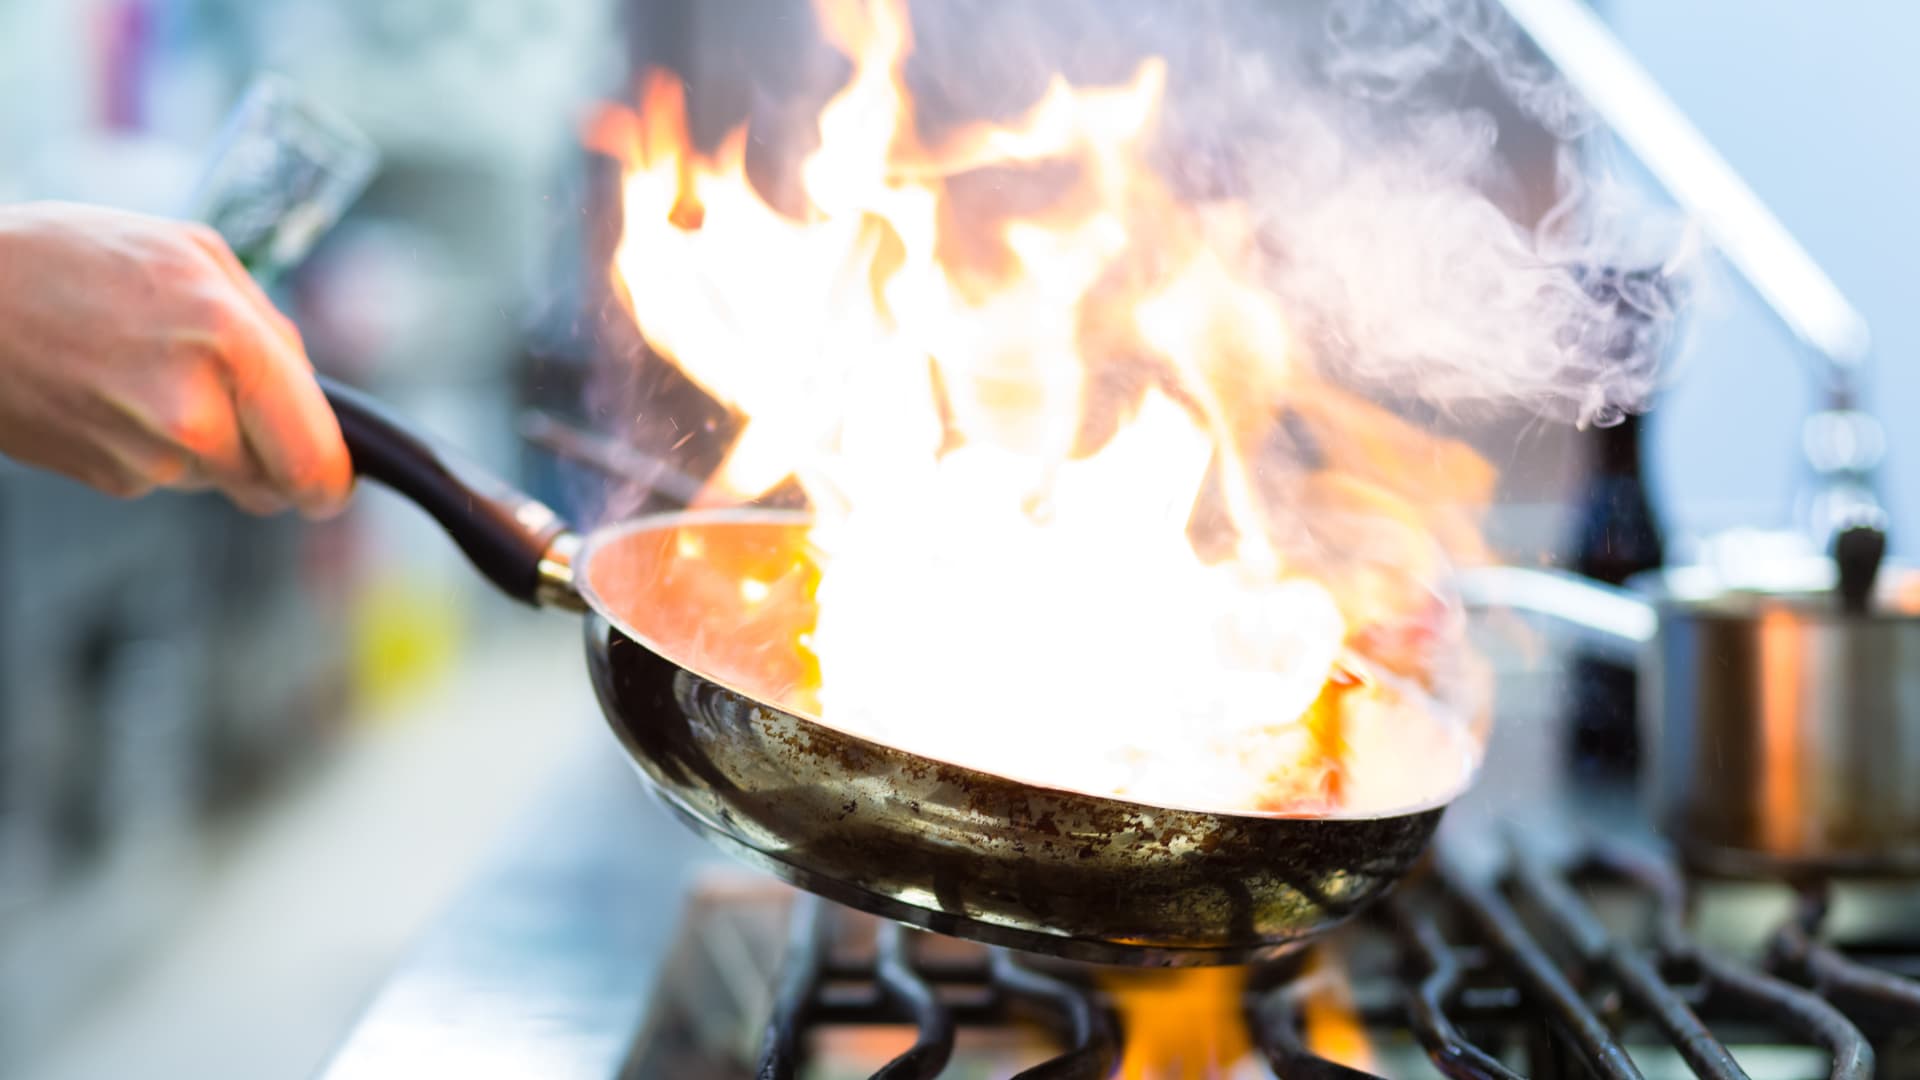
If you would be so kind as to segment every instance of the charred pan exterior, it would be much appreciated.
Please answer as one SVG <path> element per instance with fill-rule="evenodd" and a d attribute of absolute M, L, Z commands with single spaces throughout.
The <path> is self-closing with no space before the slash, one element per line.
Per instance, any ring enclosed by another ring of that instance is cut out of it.
<path fill-rule="evenodd" d="M 1440 821 L 1440 808 L 1376 819 L 1271 818 L 1163 809 L 1037 786 L 926 759 L 775 709 L 675 665 L 636 642 L 598 615 L 586 622 L 592 680 L 612 728 L 660 795 L 698 831 L 802 888 L 863 910 L 947 934 L 1083 961 L 1141 966 L 1184 966 L 1248 962 L 1277 955 L 1343 920 L 1383 894 L 1419 857 Z"/>

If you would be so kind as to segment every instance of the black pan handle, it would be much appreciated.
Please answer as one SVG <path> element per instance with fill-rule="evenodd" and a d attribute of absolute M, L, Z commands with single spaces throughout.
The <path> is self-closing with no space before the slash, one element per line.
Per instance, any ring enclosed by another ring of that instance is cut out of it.
<path fill-rule="evenodd" d="M 532 605 L 578 607 L 578 597 L 571 587 L 571 554 L 577 542 L 564 521 L 548 507 L 497 478 L 436 448 L 429 439 L 367 394 L 322 375 L 318 381 L 338 421 L 357 476 L 378 481 L 420 506 L 446 531 L 481 573 L 512 598 Z"/>

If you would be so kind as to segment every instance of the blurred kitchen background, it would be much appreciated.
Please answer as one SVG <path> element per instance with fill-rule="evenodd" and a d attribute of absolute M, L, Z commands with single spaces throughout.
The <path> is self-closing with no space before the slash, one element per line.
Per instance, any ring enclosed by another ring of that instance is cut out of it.
<path fill-rule="evenodd" d="M 389 970 L 568 761 L 605 745 L 567 620 L 525 614 L 485 590 L 434 529 L 389 496 L 364 495 L 349 516 L 323 526 L 242 517 L 211 498 L 161 497 L 121 504 L 0 462 L 0 1074 L 50 1080 L 99 1076 L 296 1077 L 315 1069 Z M 473 455 L 579 514 L 571 471 L 521 438 L 528 410 L 571 411 L 595 337 L 589 205 L 607 176 L 579 150 L 579 125 L 591 100 L 624 86 L 633 57 L 684 23 L 639 0 L 0 0 L 0 201 L 63 198 L 176 214 L 223 117 L 256 72 L 276 70 L 363 128 L 379 144 L 383 167 L 371 190 L 279 292 L 321 367 L 372 389 Z M 1909 61 L 1920 8 L 1863 0 L 1828 3 L 1608 0 L 1601 13 L 1868 316 L 1877 341 L 1868 405 L 1888 420 L 1887 488 L 1897 554 L 1910 555 L 1920 524 L 1920 436 L 1902 417 L 1920 402 L 1919 331 L 1906 264 L 1920 247 L 1920 148 L 1902 108 L 1920 97 L 1920 69 Z M 1674 380 L 1647 422 L 1647 482 L 1673 552 L 1726 527 L 1788 525 L 1802 479 L 1799 426 L 1816 399 L 1808 365 L 1759 306 L 1727 278 L 1705 297 Z M 1510 547 L 1561 551 L 1569 544 L 1593 436 L 1532 425 L 1509 460 Z M 690 848 L 664 814 L 649 812 L 630 827 L 677 866 Z"/>
<path fill-rule="evenodd" d="M 394 498 L 362 497 L 348 517 L 321 526 L 244 517 L 211 498 L 166 497 L 122 504 L 0 461 L 0 1076 L 300 1076 L 311 1072 L 399 953 L 568 752 L 597 731 L 570 626 L 545 623 L 484 591 L 435 531 Z M 516 416 L 539 374 L 539 304 L 564 288 L 548 265 L 567 259 L 566 177 L 580 165 L 574 121 L 588 95 L 618 84 L 606 4 L 573 0 L 414 3 L 221 0 L 3 0 L 0 12 L 0 201 L 65 198 L 178 216 L 222 122 L 256 72 L 274 70 L 370 134 L 383 157 L 376 183 L 275 297 L 300 323 L 316 365 L 375 390 L 481 461 L 541 487 L 543 474 L 516 438 Z"/>

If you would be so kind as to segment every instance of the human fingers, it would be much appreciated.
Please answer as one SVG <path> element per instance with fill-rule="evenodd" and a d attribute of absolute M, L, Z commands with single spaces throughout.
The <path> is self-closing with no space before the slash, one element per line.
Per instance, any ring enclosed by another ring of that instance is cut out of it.
<path fill-rule="evenodd" d="M 235 408 L 249 450 L 274 484 L 310 517 L 329 517 L 343 507 L 352 487 L 351 465 L 336 420 L 314 378 L 296 327 L 277 309 L 220 236 L 210 229 L 195 227 L 188 234 L 226 279 L 246 313 L 237 316 L 231 356 Z"/>
<path fill-rule="evenodd" d="M 351 462 L 334 415 L 299 349 L 261 318 L 251 316 L 228 344 L 234 406 L 245 441 L 275 487 L 309 517 L 329 517 L 344 507 L 354 482 Z"/>

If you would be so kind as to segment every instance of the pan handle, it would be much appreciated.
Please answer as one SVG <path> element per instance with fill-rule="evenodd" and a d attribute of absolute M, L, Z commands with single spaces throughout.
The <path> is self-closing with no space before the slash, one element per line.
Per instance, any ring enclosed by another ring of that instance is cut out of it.
<path fill-rule="evenodd" d="M 420 506 L 445 530 L 484 576 L 508 595 L 527 604 L 580 610 L 583 605 L 573 584 L 572 561 L 580 540 L 553 510 L 493 476 L 436 448 L 428 438 L 367 394 L 322 375 L 317 379 L 338 421 L 357 476 L 378 481 Z"/>
<path fill-rule="evenodd" d="M 1627 663 L 1635 662 L 1641 649 L 1656 636 L 1659 615 L 1652 604 L 1630 590 L 1606 585 L 1565 571 L 1496 566 L 1465 569 L 1453 581 L 1463 602 L 1471 609 L 1510 609 L 1544 616 L 1569 629 L 1597 651 Z"/>

